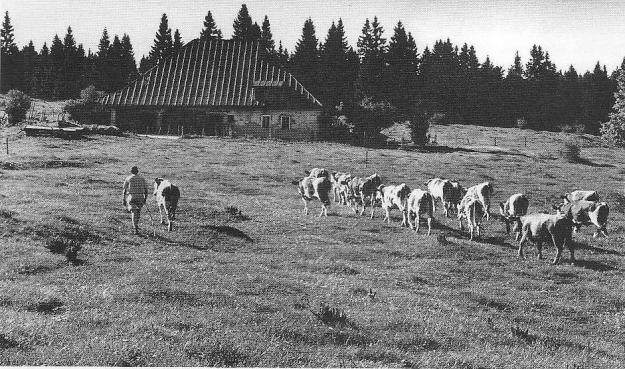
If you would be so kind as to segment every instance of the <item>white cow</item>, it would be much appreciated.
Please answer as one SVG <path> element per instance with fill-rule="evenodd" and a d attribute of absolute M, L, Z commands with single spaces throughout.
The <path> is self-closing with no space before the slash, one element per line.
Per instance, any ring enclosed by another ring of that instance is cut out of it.
<path fill-rule="evenodd" d="M 426 184 L 429 192 L 433 197 L 435 201 L 440 200 L 442 204 L 445 216 L 449 217 L 450 210 L 454 209 L 464 196 L 464 190 L 461 185 L 457 182 L 445 179 L 438 178 L 434 178 L 427 181 Z"/>
<path fill-rule="evenodd" d="M 574 226 L 574 231 L 577 232 L 580 226 L 586 224 L 592 224 L 598 229 L 593 235 L 593 237 L 597 237 L 600 233 L 607 237 L 607 224 L 609 213 L 609 206 L 604 202 L 597 202 L 582 200 L 565 204 L 558 208 L 557 207 L 558 214 L 562 214 L 572 221 Z"/>
<path fill-rule="evenodd" d="M 590 201 L 599 201 L 599 196 L 596 191 L 584 190 L 575 190 L 570 193 L 566 193 L 559 197 L 563 199 L 565 205 L 571 202 L 583 200 Z"/>
<path fill-rule="evenodd" d="M 380 175 L 374 174 L 366 178 L 352 177 L 347 186 L 348 195 L 348 199 L 355 213 L 358 214 L 358 205 L 362 205 L 362 210 L 360 211 L 360 215 L 364 215 L 368 200 L 372 208 L 370 219 L 374 218 L 375 203 L 377 188 L 381 185 L 382 181 Z"/>
<path fill-rule="evenodd" d="M 332 187 L 330 180 L 326 176 L 318 177 L 312 177 L 308 176 L 300 180 L 298 184 L 298 191 L 304 203 L 304 210 L 305 214 L 308 214 L 308 202 L 316 198 L 321 202 L 322 208 L 319 218 L 324 214 L 327 218 L 327 209 L 330 205 L 329 195 Z"/>
<path fill-rule="evenodd" d="M 427 219 L 428 229 L 428 236 L 431 232 L 431 224 L 434 212 L 434 198 L 429 192 L 418 189 L 414 189 L 410 194 L 407 201 L 407 217 L 410 228 L 415 230 L 418 234 L 420 227 L 420 219 L 422 215 Z M 415 219 L 414 226 L 411 220 L 413 215 L 414 213 Z"/>
<path fill-rule="evenodd" d="M 153 185 L 154 189 L 153 194 L 156 197 L 157 207 L 158 205 L 161 224 L 168 224 L 168 231 L 172 231 L 173 227 L 173 220 L 174 220 L 180 196 L 180 191 L 178 187 L 174 185 L 169 181 L 161 178 L 156 178 Z M 165 223 L 165 219 L 167 219 L 167 223 Z M 165 214 L 165 217 L 162 215 Z"/>
<path fill-rule="evenodd" d="M 485 182 L 468 188 L 466 193 L 458 206 L 458 210 L 465 208 L 465 203 L 471 199 L 477 199 L 482 205 L 484 209 L 487 220 L 491 219 L 490 218 L 489 213 L 490 211 L 491 197 L 493 193 L 493 185 L 489 182 Z"/>
<path fill-rule="evenodd" d="M 408 196 L 410 195 L 410 188 L 404 183 L 397 185 L 388 185 L 390 186 L 380 185 L 377 189 L 377 198 L 381 201 L 381 205 L 385 212 L 385 216 L 384 220 L 390 223 L 390 209 L 395 208 L 399 209 L 402 213 L 402 221 L 401 226 L 407 226 L 407 217 L 406 208 Z"/>
<path fill-rule="evenodd" d="M 509 199 L 504 203 L 499 202 L 500 208 L 500 212 L 506 225 L 506 231 L 508 235 L 510 232 L 510 223 L 515 221 L 516 225 L 515 227 L 516 233 L 515 240 L 519 241 L 518 240 L 520 236 L 520 217 L 526 215 L 528 210 L 529 204 L 529 199 L 525 195 L 521 193 L 517 193 L 509 197 Z"/>
<path fill-rule="evenodd" d="M 348 185 L 351 180 L 352 176 L 348 173 L 338 172 L 333 172 L 331 176 L 332 181 L 333 189 L 334 202 L 338 202 L 342 205 L 347 205 L 348 191 L 349 193 Z"/>
<path fill-rule="evenodd" d="M 535 240 L 538 251 L 538 259 L 542 259 L 542 245 L 543 241 L 552 242 L 557 251 L 553 264 L 559 263 L 564 246 L 567 245 L 570 252 L 571 261 L 574 261 L 574 246 L 571 241 L 572 223 L 565 215 L 555 215 L 539 213 L 533 213 L 520 218 L 522 230 L 522 236 L 519 245 L 518 253 L 519 257 L 523 257 L 523 245 L 527 239 Z"/>
<path fill-rule="evenodd" d="M 481 222 L 485 215 L 485 211 L 481 201 L 472 197 L 467 200 L 462 202 L 462 208 L 458 207 L 458 218 L 460 225 L 460 230 L 463 231 L 463 226 L 462 219 L 466 219 L 467 221 L 470 233 L 470 240 L 473 240 L 474 232 L 478 238 L 481 234 Z"/>

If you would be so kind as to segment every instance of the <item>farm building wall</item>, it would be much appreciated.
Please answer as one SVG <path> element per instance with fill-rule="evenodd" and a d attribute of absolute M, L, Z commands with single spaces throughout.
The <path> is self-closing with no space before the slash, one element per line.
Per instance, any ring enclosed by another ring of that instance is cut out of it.
<path fill-rule="evenodd" d="M 315 140 L 319 139 L 321 109 L 310 109 L 306 110 L 282 108 L 266 109 L 248 109 L 244 108 L 219 110 L 211 109 L 192 109 L 184 107 L 176 108 L 169 107 L 165 109 L 151 108 L 119 108 L 111 111 L 111 123 L 122 129 L 139 133 L 166 134 L 177 134 L 181 133 L 226 136 L 250 136 L 264 138 L 276 138 L 288 140 Z"/>

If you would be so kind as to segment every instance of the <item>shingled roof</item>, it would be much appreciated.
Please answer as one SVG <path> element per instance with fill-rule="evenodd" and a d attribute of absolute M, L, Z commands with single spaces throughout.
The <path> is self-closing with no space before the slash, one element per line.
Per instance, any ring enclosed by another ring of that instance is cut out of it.
<path fill-rule="evenodd" d="M 258 42 L 247 42 L 235 40 L 201 40 L 197 39 L 188 43 L 175 55 L 161 61 L 154 67 L 145 72 L 123 89 L 103 96 L 99 101 L 104 106 L 191 106 L 195 107 L 220 106 L 251 107 L 261 104 L 255 98 L 254 87 L 287 89 L 300 96 L 313 106 L 323 105 L 310 92 L 287 71 L 266 61 L 264 57 L 265 53 L 260 51 Z"/>

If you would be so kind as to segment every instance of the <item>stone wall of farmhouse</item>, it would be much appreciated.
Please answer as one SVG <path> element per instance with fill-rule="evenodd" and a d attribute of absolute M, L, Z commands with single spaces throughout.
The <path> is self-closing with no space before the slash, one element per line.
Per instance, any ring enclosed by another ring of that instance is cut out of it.
<path fill-rule="evenodd" d="M 227 136 L 247 136 L 265 138 L 276 138 L 288 140 L 319 140 L 321 110 L 269 109 L 262 110 L 246 109 L 226 109 L 218 111 L 206 109 L 170 108 L 161 109 L 149 108 L 120 109 L 111 111 L 111 123 L 117 125 L 119 128 L 140 133 L 165 134 L 178 134 L 182 133 Z"/>
<path fill-rule="evenodd" d="M 285 110 L 279 110 L 232 112 L 228 113 L 234 121 L 228 122 L 232 128 L 232 134 L 236 136 L 249 136 L 265 138 L 276 138 L 290 140 L 315 140 L 319 139 L 321 110 Z"/>

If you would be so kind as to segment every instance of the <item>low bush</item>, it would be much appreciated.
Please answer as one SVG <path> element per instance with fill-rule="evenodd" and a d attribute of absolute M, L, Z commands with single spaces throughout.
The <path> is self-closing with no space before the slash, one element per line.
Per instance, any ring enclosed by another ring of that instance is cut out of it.
<path fill-rule="evenodd" d="M 581 159 L 581 155 L 580 157 L 581 151 L 579 145 L 573 142 L 565 142 L 562 147 L 559 151 L 559 157 L 564 160 L 571 163 L 578 163 Z"/>
<path fill-rule="evenodd" d="M 80 91 L 81 99 L 68 101 L 64 107 L 64 111 L 68 113 L 70 119 L 85 124 L 98 124 L 103 125 L 108 123 L 109 116 L 108 112 L 102 111 L 97 103 L 97 99 L 101 96 L 101 92 L 95 90 L 95 86 L 90 86 Z"/>
<path fill-rule="evenodd" d="M 26 113 L 30 108 L 31 104 L 30 97 L 24 93 L 18 90 L 10 90 L 7 94 L 7 100 L 5 108 L 5 111 L 8 116 L 8 125 L 15 125 L 23 121 L 26 117 Z"/>

